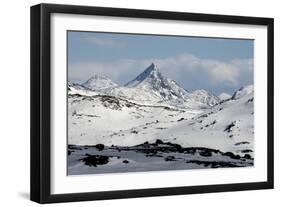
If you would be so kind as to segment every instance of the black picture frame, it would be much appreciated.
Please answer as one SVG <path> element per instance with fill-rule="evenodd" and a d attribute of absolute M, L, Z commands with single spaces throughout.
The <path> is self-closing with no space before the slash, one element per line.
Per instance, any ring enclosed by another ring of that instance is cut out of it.
<path fill-rule="evenodd" d="M 30 186 L 30 199 L 35 202 L 42 203 L 81 201 L 112 199 L 129 198 L 153 196 L 161 196 L 185 194 L 220 192 L 262 189 L 272 189 L 274 186 L 274 150 L 273 144 L 274 128 L 274 72 L 273 68 L 274 36 L 274 20 L 269 18 L 221 15 L 190 13 L 127 9 L 81 6 L 46 4 L 40 4 L 31 7 L 31 93 L 31 146 L 30 159 L 31 163 Z M 147 189 L 79 193 L 67 194 L 51 194 L 51 172 L 50 174 L 51 166 L 50 155 L 51 145 L 50 141 L 51 119 L 51 94 L 50 47 L 50 31 L 51 33 L 50 17 L 52 13 L 59 13 L 123 17 L 158 19 L 218 23 L 231 23 L 236 24 L 259 25 L 267 26 L 268 41 L 267 56 L 268 61 L 267 68 L 268 81 L 267 88 L 268 97 L 267 98 L 267 111 L 268 115 L 267 120 L 267 181 L 263 182 L 255 182 L 232 184 L 209 185 L 197 186 L 175 187 Z"/>

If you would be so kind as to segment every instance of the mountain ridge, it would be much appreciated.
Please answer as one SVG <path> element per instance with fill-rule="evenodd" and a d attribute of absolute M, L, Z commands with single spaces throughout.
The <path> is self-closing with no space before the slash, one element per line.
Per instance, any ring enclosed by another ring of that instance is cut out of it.
<path fill-rule="evenodd" d="M 217 96 L 208 91 L 201 89 L 190 91 L 182 87 L 174 80 L 168 78 L 163 75 L 158 67 L 152 62 L 146 69 L 130 81 L 123 85 L 119 85 L 113 81 L 109 78 L 103 75 L 95 75 L 93 76 L 82 84 L 75 84 L 76 88 L 80 86 L 84 91 L 88 89 L 97 93 L 126 98 L 132 101 L 139 102 L 146 104 L 156 104 L 173 106 L 173 107 L 197 109 L 204 108 L 209 108 L 214 106 L 220 102 L 225 100 L 225 98 Z M 229 95 L 231 99 L 239 98 L 243 93 L 247 94 L 254 89 L 249 86 L 244 86 L 237 91 L 231 96 Z"/>

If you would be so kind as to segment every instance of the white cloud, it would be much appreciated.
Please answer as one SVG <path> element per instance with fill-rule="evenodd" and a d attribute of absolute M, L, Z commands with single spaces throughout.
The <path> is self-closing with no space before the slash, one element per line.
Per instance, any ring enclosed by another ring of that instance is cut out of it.
<path fill-rule="evenodd" d="M 100 46 L 120 46 L 124 44 L 123 42 L 117 41 L 111 40 L 113 39 L 100 38 L 93 36 L 89 37 L 88 37 L 84 39 L 86 42 Z"/>
<path fill-rule="evenodd" d="M 188 73 L 203 74 L 208 76 L 209 77 L 208 81 L 211 81 L 213 85 L 219 84 L 223 82 L 229 82 L 235 85 L 239 84 L 238 83 L 239 75 L 241 71 L 240 70 L 240 69 L 236 63 L 219 61 L 216 60 L 202 59 L 196 57 L 188 54 L 184 55 L 182 55 L 177 57 L 177 58 L 170 60 L 169 59 L 159 60 L 160 64 L 161 65 L 169 71 L 168 67 L 171 67 L 177 69 L 175 70 L 180 69 L 180 74 L 184 73 L 188 76 Z"/>
<path fill-rule="evenodd" d="M 174 57 L 166 58 L 134 60 L 130 59 L 124 59 L 112 62 L 86 62 L 74 64 L 71 64 L 69 68 L 69 78 L 76 81 L 83 82 L 91 76 L 95 74 L 100 74 L 105 75 L 120 84 L 123 84 L 132 79 L 146 68 L 152 61 L 156 64 L 164 75 L 175 80 L 187 89 L 191 90 L 203 88 L 216 93 L 225 92 L 229 93 L 243 85 L 252 84 L 253 80 L 253 59 L 237 59 L 229 61 L 222 61 L 199 58 L 189 54 L 183 54 Z"/>

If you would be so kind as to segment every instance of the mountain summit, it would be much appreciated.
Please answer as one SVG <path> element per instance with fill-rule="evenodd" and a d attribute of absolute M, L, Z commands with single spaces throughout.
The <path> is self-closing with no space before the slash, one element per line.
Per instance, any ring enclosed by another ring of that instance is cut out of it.
<path fill-rule="evenodd" d="M 142 73 L 137 76 L 137 77 L 126 84 L 125 85 L 125 86 L 130 87 L 134 87 L 139 85 L 143 83 L 148 81 L 159 80 L 161 81 L 163 78 L 163 77 L 159 70 L 154 63 L 151 63 L 151 65 L 145 69 Z"/>
<path fill-rule="evenodd" d="M 142 89 L 149 91 L 152 91 L 152 93 L 156 94 L 163 100 L 168 100 L 183 99 L 187 98 L 189 92 L 185 90 L 185 89 L 181 87 L 173 80 L 169 79 L 162 75 L 162 74 L 157 66 L 153 63 L 148 67 L 140 74 L 134 79 L 126 84 L 125 85 L 126 87 Z"/>
<path fill-rule="evenodd" d="M 254 93 L 254 86 L 252 85 L 248 85 L 243 87 L 242 87 L 233 94 L 232 99 L 237 100 L 235 99 L 240 99 L 242 97 L 246 96 L 246 95 Z"/>
<path fill-rule="evenodd" d="M 105 76 L 101 75 L 94 75 L 84 83 L 83 82 L 83 86 L 89 89 L 96 91 L 102 91 L 111 88 L 119 86 L 111 80 Z"/>
<path fill-rule="evenodd" d="M 221 101 L 223 101 L 231 98 L 232 96 L 224 92 L 222 93 L 218 96 Z"/>

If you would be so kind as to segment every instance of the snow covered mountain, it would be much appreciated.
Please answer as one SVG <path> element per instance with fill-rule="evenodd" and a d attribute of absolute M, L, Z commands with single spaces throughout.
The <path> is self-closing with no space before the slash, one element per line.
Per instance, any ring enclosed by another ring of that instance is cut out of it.
<path fill-rule="evenodd" d="M 146 96 L 146 101 L 150 100 L 152 103 L 163 104 L 179 107 L 195 107 L 196 104 L 199 108 L 202 103 L 197 103 L 197 101 L 190 98 L 190 93 L 186 90 L 180 86 L 173 80 L 169 79 L 162 75 L 158 67 L 153 63 L 134 79 L 126 84 L 125 83 L 125 87 L 130 90 L 135 92 L 134 96 L 135 100 L 139 99 L 139 96 Z M 129 94 L 131 93 L 126 93 Z"/>
<path fill-rule="evenodd" d="M 224 93 L 222 93 L 218 96 L 221 101 L 223 101 L 231 98 L 232 96 L 228 94 L 223 92 Z"/>
<path fill-rule="evenodd" d="M 158 66 L 157 68 L 153 62 L 148 68 L 134 79 L 126 84 L 125 85 L 125 86 L 130 88 L 134 87 L 140 89 L 148 89 L 152 91 L 157 94 L 165 100 L 176 99 L 180 98 L 183 99 L 187 98 L 189 94 L 190 93 L 178 85 L 175 81 L 167 78 L 163 76 L 158 68 Z"/>
<path fill-rule="evenodd" d="M 86 90 L 86 88 L 79 84 L 71 82 L 72 81 L 68 81 L 68 89 L 69 91 L 78 90 Z"/>
<path fill-rule="evenodd" d="M 152 105 L 171 106 L 177 108 L 202 109 L 209 108 L 219 103 L 221 100 L 220 98 L 203 89 L 190 92 L 179 85 L 177 82 L 162 75 L 159 68 L 153 63 L 148 67 L 140 74 L 123 86 L 120 86 L 108 78 L 104 76 L 99 75 L 95 75 L 89 79 L 81 85 L 77 84 L 76 85 L 72 84 L 72 93 L 74 90 L 77 94 L 80 91 L 87 94 L 93 94 L 94 91 L 95 94 L 106 95 L 123 98 L 136 103 L 140 103 L 148 105 Z M 237 97 L 241 92 L 237 92 Z M 90 90 L 87 93 L 86 90 Z"/>
<path fill-rule="evenodd" d="M 233 94 L 232 99 L 234 99 L 235 100 L 245 96 L 249 94 L 255 93 L 254 92 L 254 87 L 253 85 L 249 85 L 247 86 L 241 87 L 240 89 Z"/>
<path fill-rule="evenodd" d="M 68 81 L 68 95 L 77 94 L 83 96 L 90 96 L 97 95 L 97 92 L 90 90 L 87 88 L 86 88 L 82 85 L 75 83 L 70 82 L 72 81 Z"/>
<path fill-rule="evenodd" d="M 208 108 L 218 103 L 220 99 L 214 95 L 204 90 L 198 90 L 191 93 L 182 87 L 173 80 L 163 76 L 158 67 L 153 63 L 148 67 L 140 74 L 135 78 L 123 86 L 119 86 L 107 77 L 95 75 L 83 84 L 83 87 L 87 88 L 100 94 L 107 95 L 124 98 L 134 102 L 150 105 L 155 105 L 170 106 L 182 108 L 194 108 L 192 109 Z"/>
<path fill-rule="evenodd" d="M 116 87 L 118 87 L 118 84 L 115 83 L 111 80 L 105 76 L 100 75 L 96 75 L 88 79 L 84 84 L 83 82 L 83 86 L 91 90 L 96 91 L 104 91 L 111 88 Z"/>
<path fill-rule="evenodd" d="M 202 146 L 210 148 L 221 149 L 219 150 L 233 152 L 241 155 L 248 154 L 253 155 L 254 142 L 254 93 L 248 93 L 238 99 L 230 100 L 220 103 L 210 109 L 206 109 L 203 113 L 198 114 L 191 119 L 182 120 L 180 123 L 164 131 L 159 137 L 164 136 L 168 138 L 176 137 L 179 144 L 186 146 Z"/>
<path fill-rule="evenodd" d="M 206 106 L 211 106 L 211 107 L 219 103 L 220 99 L 216 96 L 210 93 L 205 90 L 201 89 L 202 90 L 196 90 L 191 93 L 190 97 L 194 100 L 201 103 L 208 105 Z"/>

